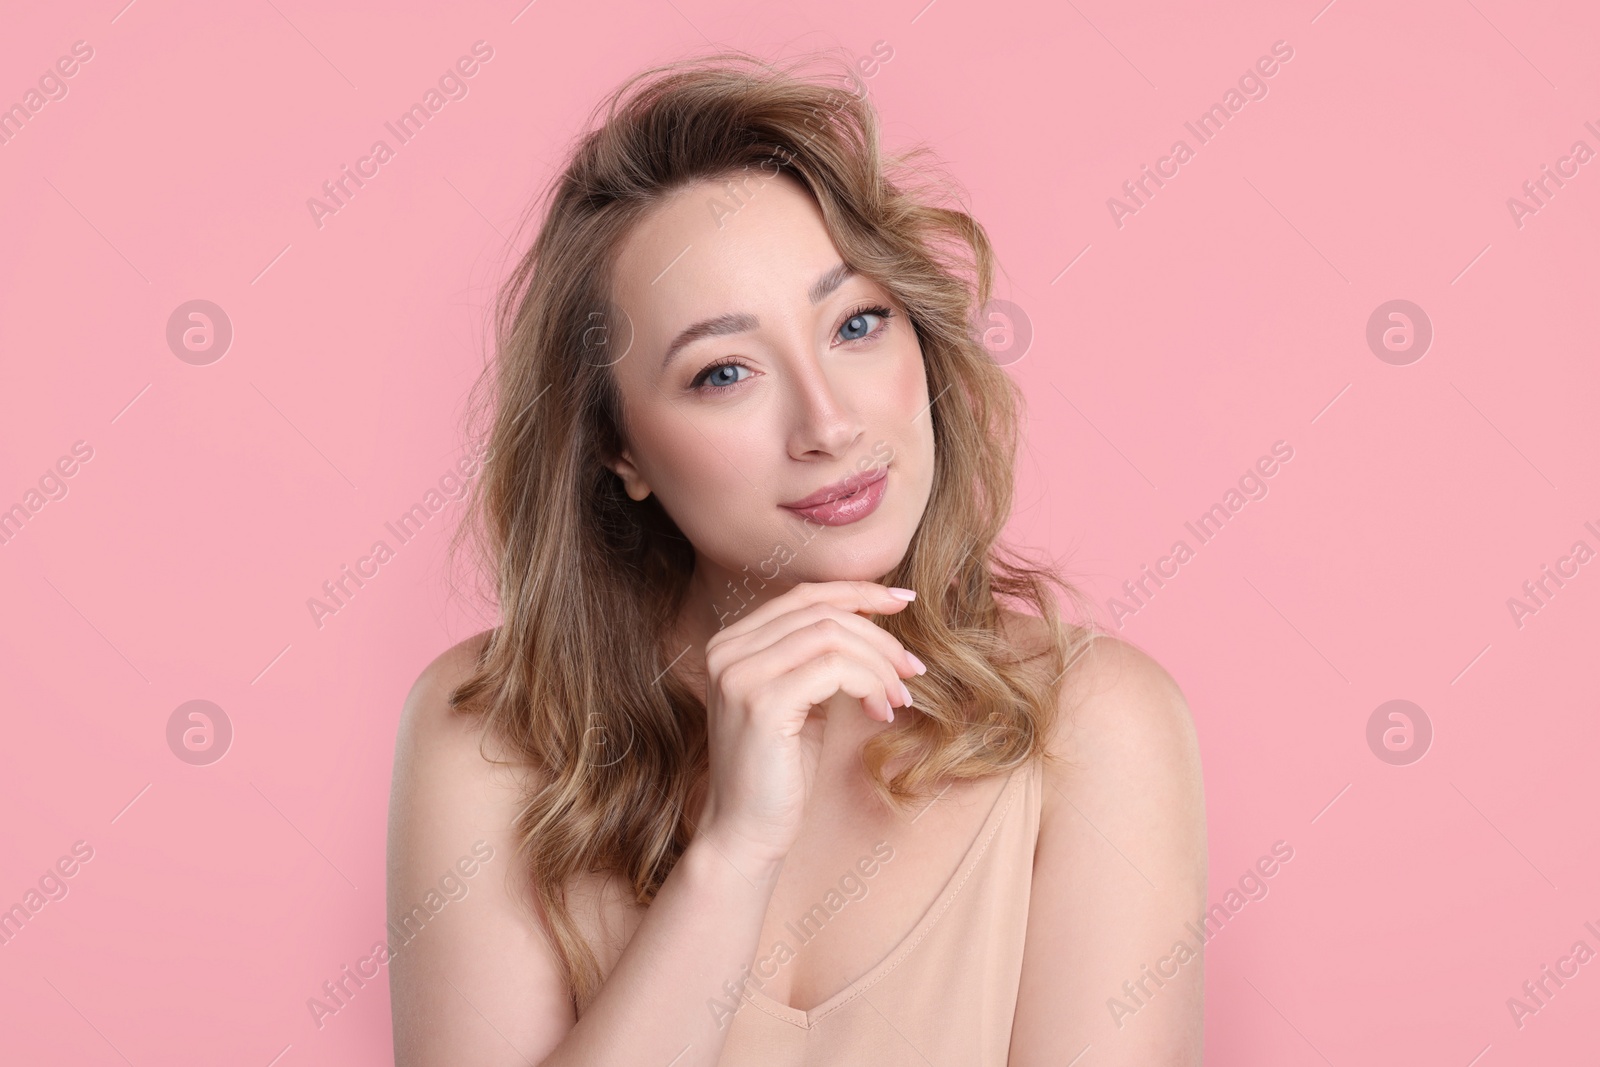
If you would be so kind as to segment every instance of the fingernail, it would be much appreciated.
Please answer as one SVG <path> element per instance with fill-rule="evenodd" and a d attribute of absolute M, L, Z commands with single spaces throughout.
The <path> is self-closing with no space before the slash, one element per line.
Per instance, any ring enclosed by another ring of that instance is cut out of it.
<path fill-rule="evenodd" d="M 890 587 L 889 592 L 897 598 L 907 601 L 915 600 L 917 593 L 913 590 L 897 587 Z"/>
<path fill-rule="evenodd" d="M 927 667 L 916 655 L 908 650 L 906 650 L 906 655 L 911 662 L 917 674 L 920 675 L 927 673 Z"/>
<path fill-rule="evenodd" d="M 911 692 L 902 680 L 900 684 L 904 697 L 904 706 L 909 707 L 913 706 L 913 700 Z"/>

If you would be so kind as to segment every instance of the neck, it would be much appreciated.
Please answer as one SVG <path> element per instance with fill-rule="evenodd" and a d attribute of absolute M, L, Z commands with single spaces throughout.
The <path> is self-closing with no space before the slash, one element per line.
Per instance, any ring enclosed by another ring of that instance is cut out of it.
<path fill-rule="evenodd" d="M 747 617 L 760 606 L 793 587 L 791 583 L 768 580 L 745 569 L 736 573 L 698 557 L 681 609 L 672 631 L 667 650 L 668 659 L 683 653 L 673 669 L 697 680 L 703 690 L 705 678 L 705 647 L 710 638 L 721 630 Z"/>

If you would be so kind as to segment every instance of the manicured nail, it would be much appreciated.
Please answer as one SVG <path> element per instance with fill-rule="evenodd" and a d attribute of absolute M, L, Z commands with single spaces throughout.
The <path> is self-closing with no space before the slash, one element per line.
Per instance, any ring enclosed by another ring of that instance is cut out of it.
<path fill-rule="evenodd" d="M 900 684 L 904 697 L 904 706 L 909 707 L 913 706 L 913 700 L 911 692 L 902 680 Z"/>
<path fill-rule="evenodd" d="M 897 587 L 890 587 L 889 592 L 897 598 L 907 601 L 915 600 L 917 593 L 913 590 Z"/>
<path fill-rule="evenodd" d="M 911 662 L 917 674 L 920 675 L 927 673 L 927 667 L 916 655 L 908 650 L 906 650 L 906 655 Z"/>

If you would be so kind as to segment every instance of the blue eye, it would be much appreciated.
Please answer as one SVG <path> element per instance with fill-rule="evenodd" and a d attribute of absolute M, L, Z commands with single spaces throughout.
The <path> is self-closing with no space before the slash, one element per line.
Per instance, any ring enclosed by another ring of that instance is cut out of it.
<path fill-rule="evenodd" d="M 711 364 L 707 367 L 697 376 L 692 385 L 698 387 L 706 383 L 718 388 L 726 388 L 744 379 L 723 372 L 732 372 L 741 369 L 742 365 L 731 359 Z"/>
<path fill-rule="evenodd" d="M 880 305 L 855 309 L 841 325 L 837 334 L 850 334 L 841 338 L 845 342 L 865 340 L 882 333 L 893 314 L 891 309 Z M 699 392 L 727 390 L 745 380 L 749 375 L 740 376 L 735 372 L 748 369 L 735 357 L 727 357 L 708 365 L 699 372 L 689 384 L 690 390 Z M 882 321 L 874 329 L 869 321 L 873 317 Z"/>
<path fill-rule="evenodd" d="M 842 338 L 847 341 L 863 339 L 878 331 L 871 328 L 867 320 L 872 317 L 876 317 L 886 322 L 891 317 L 892 311 L 885 307 L 870 307 L 857 310 L 841 325 L 840 332 L 853 334 Z"/>

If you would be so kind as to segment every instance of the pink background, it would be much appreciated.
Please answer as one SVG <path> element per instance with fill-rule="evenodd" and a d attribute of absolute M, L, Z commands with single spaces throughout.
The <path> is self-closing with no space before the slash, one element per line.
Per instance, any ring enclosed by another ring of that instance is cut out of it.
<path fill-rule="evenodd" d="M 1506 602 L 1580 540 L 1600 550 L 1595 355 L 1600 160 L 1589 162 L 1519 227 L 1506 202 L 1580 140 L 1600 150 L 1596 8 L 1576 1 L 1189 5 L 730 2 L 320 5 L 291 0 L 235 5 L 112 0 L 85 6 L 35 5 L 0 38 L 0 106 L 16 102 L 80 39 L 94 54 L 0 151 L 5 253 L 0 256 L 0 509 L 19 502 L 78 440 L 94 454 L 0 551 L 0 639 L 6 684 L 0 906 L 16 902 L 80 839 L 95 853 L 0 953 L 0 1029 L 11 1063 L 379 1065 L 391 1055 L 384 976 L 318 1028 L 305 1002 L 383 937 L 384 831 L 394 730 L 405 691 L 431 656 L 486 624 L 443 581 L 452 502 L 320 628 L 306 602 L 368 550 L 462 455 L 461 400 L 481 361 L 486 304 L 507 268 L 519 216 L 603 92 L 640 67 L 721 43 L 776 56 L 832 44 L 863 57 L 881 40 L 894 54 L 867 80 L 892 148 L 927 141 L 964 185 L 1006 268 L 998 292 L 1032 320 L 1032 348 L 1009 366 L 1031 402 L 1013 537 L 1058 556 L 1103 606 L 1182 537 L 1195 556 L 1116 632 L 1156 655 L 1188 693 L 1204 749 L 1214 901 L 1280 839 L 1295 855 L 1208 947 L 1207 1060 L 1226 1064 L 1553 1064 L 1596 1053 L 1600 962 L 1591 962 L 1519 1029 L 1505 1002 L 1600 923 L 1595 645 L 1600 629 L 1600 561 L 1590 561 L 1519 628 Z M 468 86 L 320 229 L 305 205 L 479 39 L 495 50 Z M 1120 228 L 1106 202 L 1177 139 L 1280 39 L 1294 50 L 1253 99 Z M 176 759 L 164 732 L 176 707 L 195 698 L 217 703 L 235 730 L 225 759 L 200 767 Z M 220 304 L 235 332 L 223 359 L 192 366 L 167 347 L 167 318 L 193 298 Z M 1424 759 L 1392 766 L 1367 746 L 1367 718 L 1391 698 L 1416 702 L 1435 731 Z M 1435 333 L 1421 360 L 1392 366 L 1366 344 L 1368 316 L 1394 298 L 1420 305 Z M 1280 439 L 1294 454 L 1207 545 L 1185 530 Z"/>

